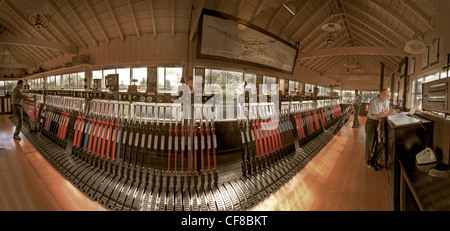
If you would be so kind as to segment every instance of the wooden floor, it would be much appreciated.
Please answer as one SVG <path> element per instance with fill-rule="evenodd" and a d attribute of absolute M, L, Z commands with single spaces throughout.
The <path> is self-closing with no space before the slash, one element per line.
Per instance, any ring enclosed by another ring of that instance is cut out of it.
<path fill-rule="evenodd" d="M 352 118 L 315 158 L 289 182 L 278 191 L 251 209 L 257 211 L 288 210 L 298 210 L 315 211 L 319 210 L 336 211 L 369 211 L 390 210 L 387 189 L 387 171 L 383 170 L 375 172 L 368 170 L 364 163 L 364 126 L 366 118 L 361 116 L 360 120 L 362 125 L 358 128 L 351 128 Z M 7 117 L 12 115 L 0 115 L 0 211 L 107 211 L 101 205 L 87 197 L 55 170 L 33 147 L 21 133 L 22 141 L 15 141 L 12 137 L 14 126 Z"/>

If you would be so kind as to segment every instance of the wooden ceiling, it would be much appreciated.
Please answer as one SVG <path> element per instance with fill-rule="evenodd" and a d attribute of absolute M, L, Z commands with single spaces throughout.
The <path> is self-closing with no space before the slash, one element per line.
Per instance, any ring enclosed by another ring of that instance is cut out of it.
<path fill-rule="evenodd" d="M 435 2 L 431 0 L 63 0 L 0 0 L 0 70 L 11 70 L 37 66 L 60 55 L 76 53 L 78 49 L 97 45 L 101 42 L 136 35 L 139 39 L 142 34 L 148 33 L 156 37 L 160 33 L 194 33 L 190 28 L 190 24 L 198 22 L 196 14 L 191 15 L 192 9 L 208 8 L 236 16 L 268 31 L 293 44 L 299 41 L 300 47 L 297 65 L 340 82 L 362 79 L 377 81 L 380 70 L 380 62 L 384 63 L 386 72 L 391 72 L 406 54 L 403 50 L 404 44 L 416 34 L 419 38 L 423 38 L 426 32 L 434 29 Z M 33 9 L 42 9 L 49 20 L 48 28 L 35 29 L 27 20 L 28 12 Z M 331 22 L 337 23 L 343 28 L 337 31 L 332 44 L 328 44 L 321 26 Z M 282 5 L 294 6 L 295 16 Z"/>

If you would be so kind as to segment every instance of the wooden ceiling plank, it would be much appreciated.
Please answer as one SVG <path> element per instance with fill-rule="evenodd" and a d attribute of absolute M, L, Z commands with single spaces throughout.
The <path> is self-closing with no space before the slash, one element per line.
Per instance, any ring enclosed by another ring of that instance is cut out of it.
<path fill-rule="evenodd" d="M 402 5 L 403 5 L 408 9 L 422 21 L 425 25 L 427 27 L 431 30 L 434 31 L 434 28 L 431 23 L 431 19 L 423 12 L 415 6 L 412 2 L 408 2 L 404 0 L 401 0 Z"/>
<path fill-rule="evenodd" d="M 324 8 L 329 4 L 330 4 L 331 0 L 329 0 L 323 3 L 319 6 L 317 7 L 315 12 L 310 16 L 306 22 L 302 23 L 302 26 L 297 30 L 296 31 L 290 38 L 291 41 L 305 26 L 309 24 L 311 20 L 317 16 L 323 9 Z"/>
<path fill-rule="evenodd" d="M 68 28 L 72 33 L 79 41 L 82 45 L 82 48 L 86 48 L 87 46 L 83 39 L 81 37 L 75 30 L 72 25 L 70 25 L 66 17 L 61 13 L 59 9 L 56 8 L 56 4 L 50 1 L 52 0 L 47 0 L 49 6 L 62 21 Z"/>
<path fill-rule="evenodd" d="M 397 47 L 403 47 L 404 45 L 402 42 L 393 40 L 390 35 L 386 35 L 385 33 L 381 32 L 380 33 L 380 29 L 376 29 L 377 27 L 377 26 L 358 16 L 351 14 L 349 14 L 345 15 L 360 23 L 368 28 L 382 37 L 386 40 L 391 42 L 391 43 Z"/>
<path fill-rule="evenodd" d="M 173 38 L 175 34 L 175 24 L 174 26 L 175 22 L 175 4 L 174 0 L 171 0 L 171 34 Z M 242 4 L 243 0 L 241 2 Z"/>
<path fill-rule="evenodd" d="M 9 0 L 5 0 L 5 2 L 14 13 L 15 14 L 23 21 L 24 21 L 28 28 L 31 28 L 30 31 L 32 30 L 36 32 L 42 39 L 47 40 L 51 40 L 46 36 L 45 36 L 41 30 L 36 30 L 28 21 L 25 15 L 22 14 Z M 49 56 L 56 57 L 57 55 L 51 51 L 46 51 L 48 52 L 52 55 Z M 54 37 L 52 37 L 53 40 L 60 42 L 59 40 L 58 40 Z M 30 33 L 30 37 L 34 37 L 36 36 L 32 36 Z M 54 35 L 52 34 L 48 33 L 52 36 Z M 44 29 L 45 31 L 45 28 Z"/>
<path fill-rule="evenodd" d="M 100 30 L 100 31 L 107 42 L 109 45 L 110 41 L 110 40 L 106 33 L 104 28 L 99 21 L 96 15 L 96 14 L 91 6 L 88 1 L 89 0 L 84 0 L 84 3 L 87 7 L 90 13 L 97 25 Z"/>
<path fill-rule="evenodd" d="M 284 8 L 283 4 L 284 4 L 289 0 L 283 0 L 282 4 L 281 5 L 277 10 L 275 14 L 272 18 L 268 25 L 267 25 L 266 29 L 269 30 L 272 25 L 280 14 Z"/>
<path fill-rule="evenodd" d="M 122 41 L 125 39 L 123 34 L 117 21 L 117 19 L 109 2 L 109 0 L 104 0 L 105 3 L 107 7 L 109 12 L 110 12 L 111 19 L 112 19 L 117 31 L 118 32 L 120 37 Z"/>
<path fill-rule="evenodd" d="M 344 4 L 347 6 L 350 6 L 368 17 L 384 27 L 384 28 L 388 29 L 391 33 L 400 38 L 405 42 L 409 40 L 409 38 L 403 34 L 399 33 L 397 29 L 395 28 L 394 28 L 386 22 L 381 20 L 380 18 L 375 15 L 366 8 L 359 5 L 360 6 L 355 5 L 352 3 L 346 0 Z M 380 33 L 382 32 L 380 31 L 379 31 Z"/>
<path fill-rule="evenodd" d="M 298 18 L 301 14 L 300 13 L 305 9 L 308 4 L 310 4 L 311 0 L 308 0 L 296 13 L 294 17 L 290 20 L 286 26 L 285 25 L 283 29 L 280 33 L 279 36 L 282 36 L 286 30 L 288 28 L 289 28 L 294 21 L 297 20 L 297 16 Z"/>
<path fill-rule="evenodd" d="M 134 11 L 132 7 L 132 4 L 130 0 L 127 0 L 127 4 L 128 6 L 129 12 L 131 16 L 134 28 L 138 39 L 140 39 L 140 34 L 137 23 L 135 16 Z"/>
<path fill-rule="evenodd" d="M 260 0 L 260 3 L 257 9 L 256 10 L 255 14 L 254 12 L 254 17 L 256 17 L 261 11 L 264 5 L 266 0 Z"/>
<path fill-rule="evenodd" d="M 380 2 L 377 2 L 373 0 L 368 0 L 373 4 L 377 6 L 377 7 L 381 9 L 385 12 L 391 17 L 401 24 L 412 33 L 416 33 L 419 38 L 422 39 L 424 38 L 424 34 L 419 31 L 410 23 L 405 19 L 398 14 L 398 13 L 393 10 L 388 6 Z"/>
<path fill-rule="evenodd" d="M 149 3 L 149 7 L 150 17 L 152 22 L 152 26 L 154 38 L 158 37 L 157 36 L 156 25 L 154 13 L 153 0 L 149 0 L 148 5 Z M 193 34 L 192 35 L 193 37 Z"/>
<path fill-rule="evenodd" d="M 372 46 L 356 46 L 352 47 L 339 47 L 335 48 L 323 49 L 308 51 L 298 53 L 298 58 L 302 59 L 303 58 L 308 58 L 328 56 L 341 55 L 378 55 L 401 56 L 407 56 L 408 54 L 401 48 L 384 47 Z"/>
<path fill-rule="evenodd" d="M 74 54 L 78 53 L 76 48 L 68 47 L 64 45 L 57 43 L 51 42 L 47 40 L 44 40 L 19 36 L 15 36 L 10 34 L 0 35 L 0 44 L 13 44 L 30 46 L 37 47 L 61 51 Z"/>
<path fill-rule="evenodd" d="M 64 1 L 66 2 L 68 7 L 72 13 L 73 13 L 75 17 L 81 25 L 85 31 L 88 35 L 94 45 L 97 46 L 98 42 L 94 37 L 92 33 L 89 29 L 84 20 L 82 18 L 81 20 L 80 14 L 75 8 L 75 7 L 71 1 L 69 0 L 68 1 Z"/>

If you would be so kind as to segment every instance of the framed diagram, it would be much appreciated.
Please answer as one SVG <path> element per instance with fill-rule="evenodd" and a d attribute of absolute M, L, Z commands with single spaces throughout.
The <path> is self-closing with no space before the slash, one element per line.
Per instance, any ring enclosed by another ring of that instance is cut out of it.
<path fill-rule="evenodd" d="M 424 69 L 428 67 L 428 54 L 429 48 L 427 45 L 425 53 L 422 54 L 422 61 L 421 65 L 422 69 Z"/>
<path fill-rule="evenodd" d="M 408 68 L 409 66 L 408 75 L 413 75 L 415 72 L 415 62 L 416 58 L 414 57 L 413 57 L 409 59 L 409 63 Z"/>
<path fill-rule="evenodd" d="M 439 53 L 439 38 L 435 38 L 437 39 L 433 39 L 433 40 L 429 47 L 429 64 L 430 66 L 435 64 L 438 63 Z"/>
<path fill-rule="evenodd" d="M 293 45 L 285 41 L 273 34 L 243 20 L 227 14 L 211 10 L 203 9 L 198 29 L 199 33 L 199 44 L 197 50 L 197 57 L 204 58 L 235 62 L 262 67 L 290 74 L 293 73 L 298 51 L 298 43 Z"/>

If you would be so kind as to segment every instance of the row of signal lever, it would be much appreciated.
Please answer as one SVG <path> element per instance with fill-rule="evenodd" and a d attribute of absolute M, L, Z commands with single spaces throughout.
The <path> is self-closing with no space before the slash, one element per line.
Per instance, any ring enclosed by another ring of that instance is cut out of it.
<path fill-rule="evenodd" d="M 72 172 L 68 178 L 87 194 L 93 198 L 100 201 L 108 207 L 118 209 L 135 207 L 138 211 L 143 205 L 143 194 L 147 189 L 167 194 L 166 190 L 181 190 L 192 187 L 204 187 L 218 184 L 218 173 L 216 155 L 217 142 L 214 123 L 214 119 L 201 119 L 195 120 L 182 118 L 182 106 L 150 104 L 135 104 L 94 100 L 83 103 L 71 98 L 47 96 L 47 103 L 42 113 L 41 132 L 55 143 L 64 148 L 67 146 L 68 126 L 73 126 L 72 155 L 82 161 L 78 163 L 68 164 L 64 172 Z M 141 194 L 133 198 L 126 195 L 136 195 L 137 192 Z"/>

